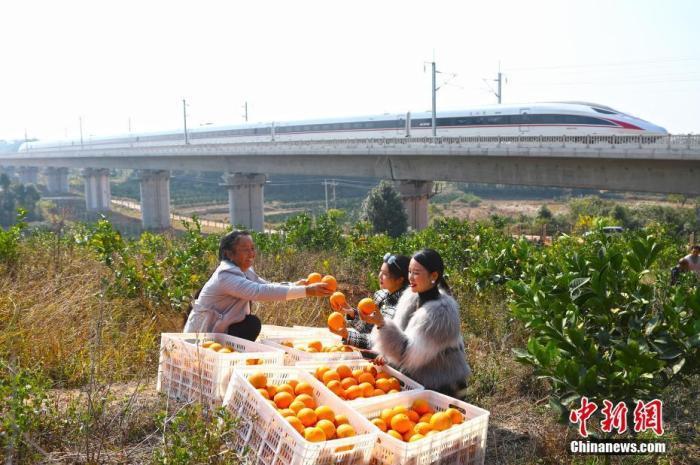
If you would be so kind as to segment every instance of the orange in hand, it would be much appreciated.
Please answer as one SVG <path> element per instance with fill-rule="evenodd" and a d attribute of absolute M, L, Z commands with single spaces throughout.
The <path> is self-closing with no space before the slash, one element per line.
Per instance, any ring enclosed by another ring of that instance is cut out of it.
<path fill-rule="evenodd" d="M 330 298 L 329 297 L 331 306 L 334 310 L 338 310 L 347 305 L 346 297 L 343 293 L 338 291 L 333 293 Z"/>
<path fill-rule="evenodd" d="M 308 275 L 307 280 L 307 284 L 312 284 L 316 283 L 321 282 L 322 277 L 321 273 L 313 272 Z"/>
<path fill-rule="evenodd" d="M 328 318 L 328 326 L 331 330 L 335 331 L 339 331 L 346 327 L 345 320 L 342 314 L 336 312 L 332 312 Z"/>
<path fill-rule="evenodd" d="M 331 291 L 336 291 L 337 287 L 337 282 L 335 278 L 331 275 L 325 275 L 321 280 L 321 282 L 323 282 L 327 284 L 327 289 Z"/>
<path fill-rule="evenodd" d="M 369 315 L 373 313 L 377 310 L 377 306 L 371 298 L 363 298 L 358 304 L 358 310 L 365 315 Z"/>

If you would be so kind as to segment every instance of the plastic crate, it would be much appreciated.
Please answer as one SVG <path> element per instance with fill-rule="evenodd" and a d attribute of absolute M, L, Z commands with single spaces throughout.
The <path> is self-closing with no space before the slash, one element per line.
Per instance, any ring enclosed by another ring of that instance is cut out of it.
<path fill-rule="evenodd" d="M 395 397 L 400 396 L 402 392 L 409 391 L 420 391 L 425 390 L 423 386 L 395 369 L 387 365 L 375 366 L 378 372 L 385 372 L 399 380 L 401 387 L 401 393 L 386 394 L 381 396 L 366 398 L 358 398 L 354 400 L 345 400 L 350 406 L 355 406 L 378 401 L 379 400 L 386 400 Z M 322 361 L 307 362 L 309 361 L 297 362 L 295 366 L 309 373 L 313 376 L 317 368 L 322 365 L 334 368 L 342 364 L 347 365 L 351 370 L 363 368 L 369 365 L 373 365 L 371 362 L 364 359 L 358 359 L 356 360 Z"/>
<path fill-rule="evenodd" d="M 464 422 L 439 433 L 410 443 L 401 441 L 383 432 L 375 427 L 378 434 L 378 439 L 372 454 L 371 465 L 425 465 L 429 464 L 452 465 L 483 465 L 484 462 L 489 412 L 480 408 L 433 391 L 405 391 L 398 396 L 382 401 L 380 396 L 377 401 L 355 407 L 357 411 L 370 420 L 378 417 L 383 409 L 401 405 L 409 406 L 417 399 L 425 399 L 437 412 L 453 407 L 461 411 L 465 417 Z"/>
<path fill-rule="evenodd" d="M 257 341 L 270 338 L 302 338 L 312 336 L 317 334 L 315 330 L 311 335 L 306 327 L 289 327 L 273 325 L 269 325 L 263 324 Z M 328 331 L 325 332 L 330 336 L 336 336 Z M 341 338 L 337 336 L 338 341 L 340 342 Z"/>
<path fill-rule="evenodd" d="M 362 359 L 361 355 L 358 351 L 344 352 L 307 352 L 283 345 L 282 342 L 289 341 L 295 344 L 305 344 L 311 341 L 319 340 L 324 346 L 331 345 L 337 345 L 339 342 L 335 339 L 330 337 L 316 336 L 311 337 L 301 338 L 288 337 L 263 339 L 261 343 L 284 351 L 286 355 L 285 360 L 285 365 L 294 365 L 298 362 L 305 361 L 322 361 L 345 360 Z"/>
<path fill-rule="evenodd" d="M 302 331 L 301 336 L 305 338 L 313 335 L 322 337 L 327 338 L 337 339 L 338 343 L 342 342 L 342 337 L 333 333 L 326 327 L 312 327 L 306 326 L 294 325 L 293 328 L 295 330 Z"/>
<path fill-rule="evenodd" d="M 377 437 L 376 430 L 367 420 L 339 399 L 308 373 L 293 367 L 274 367 L 265 366 L 236 370 L 228 388 L 223 405 L 241 420 L 235 433 L 234 445 L 238 451 L 248 450 L 247 463 L 251 465 L 364 465 L 368 463 Z M 308 382 L 313 388 L 313 396 L 318 404 L 329 405 L 335 412 L 345 414 L 358 435 L 352 437 L 319 442 L 307 442 L 247 380 L 247 376 L 260 370 L 268 377 L 268 383 L 278 385 L 292 379 Z"/>
<path fill-rule="evenodd" d="M 221 406 L 234 368 L 247 366 L 247 360 L 257 359 L 264 365 L 282 366 L 284 362 L 284 352 L 269 346 L 220 333 L 162 333 L 157 386 L 157 391 L 166 394 L 169 398 L 185 402 L 200 401 L 205 407 L 212 408 Z M 223 354 L 201 347 L 201 343 L 206 340 L 212 340 L 233 347 L 237 352 L 227 354 Z"/>

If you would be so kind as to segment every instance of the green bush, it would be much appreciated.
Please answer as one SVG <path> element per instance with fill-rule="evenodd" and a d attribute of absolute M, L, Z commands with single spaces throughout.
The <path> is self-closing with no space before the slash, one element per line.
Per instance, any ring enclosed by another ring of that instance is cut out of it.
<path fill-rule="evenodd" d="M 674 379 L 698 373 L 700 350 L 700 288 L 670 287 L 665 273 L 658 271 L 657 260 L 668 249 L 674 250 L 675 245 L 666 239 L 640 233 L 611 236 L 598 233 L 580 242 L 572 238 L 564 238 L 547 251 L 536 266 L 527 270 L 523 279 L 508 283 L 512 294 L 511 308 L 515 316 L 523 321 L 531 334 L 525 350 L 516 350 L 518 360 L 534 367 L 537 375 L 550 381 L 554 390 L 552 404 L 563 411 L 582 395 L 597 400 L 608 399 L 629 401 L 655 396 Z"/>

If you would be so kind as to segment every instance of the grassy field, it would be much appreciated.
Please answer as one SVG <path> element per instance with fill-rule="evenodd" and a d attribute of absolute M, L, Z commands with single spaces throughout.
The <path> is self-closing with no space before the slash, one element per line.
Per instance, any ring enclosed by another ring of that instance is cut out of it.
<path fill-rule="evenodd" d="M 109 261 L 119 257 L 112 232 L 60 229 L 54 232 L 28 236 L 19 242 L 16 260 L 4 263 L 0 275 L 0 340 L 2 432 L 4 444 L 5 463 L 200 463 L 191 459 L 177 461 L 177 444 L 206 458 L 201 463 L 222 463 L 210 457 L 225 441 L 224 434 L 201 412 L 182 417 L 189 410 L 166 400 L 155 392 L 160 332 L 178 332 L 184 323 L 184 302 L 175 289 L 196 289 L 216 264 L 212 251 L 217 237 L 190 237 L 186 251 L 173 236 L 143 236 L 138 248 L 125 250 L 135 260 L 116 267 Z M 532 368 L 516 362 L 511 349 L 525 347 L 529 331 L 510 313 L 506 288 L 493 286 L 478 291 L 453 279 L 460 308 L 469 361 L 474 373 L 469 386 L 469 401 L 490 411 L 486 464 L 543 464 L 652 463 L 689 464 L 700 455 L 697 420 L 700 416 L 700 381 L 695 375 L 685 384 L 675 384 L 662 394 L 670 453 L 664 456 L 616 457 L 609 461 L 566 454 L 568 441 L 577 437 L 577 431 L 560 423 L 548 406 L 550 384 L 533 376 Z M 286 248 L 277 253 L 259 254 L 255 270 L 271 281 L 295 280 L 313 271 L 334 274 L 351 303 L 372 294 L 374 270 L 361 260 L 330 251 Z M 291 302 L 256 304 L 255 312 L 266 324 L 324 326 L 329 307 L 325 299 L 305 299 Z M 170 266 L 195 282 L 185 284 L 168 275 Z M 152 288 L 137 285 L 146 278 L 158 285 Z M 190 254 L 186 262 L 173 262 L 173 257 Z"/>

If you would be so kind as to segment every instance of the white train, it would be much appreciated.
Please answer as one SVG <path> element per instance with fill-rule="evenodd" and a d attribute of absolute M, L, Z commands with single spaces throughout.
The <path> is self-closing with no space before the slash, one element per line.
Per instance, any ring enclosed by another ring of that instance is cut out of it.
<path fill-rule="evenodd" d="M 436 136 L 456 137 L 463 136 L 516 136 L 520 135 L 539 136 L 618 136 L 641 135 L 652 139 L 669 133 L 662 127 L 603 105 L 580 102 L 557 102 L 514 105 L 494 105 L 469 108 L 460 111 L 438 112 L 436 118 Z M 188 129 L 188 143 L 194 144 L 364 138 L 428 137 L 432 135 L 432 115 L 428 112 L 419 113 L 391 114 L 333 119 L 263 123 L 226 126 L 210 126 Z M 67 147 L 100 148 L 133 147 L 148 145 L 181 145 L 185 139 L 183 129 L 163 132 L 135 134 L 77 140 L 24 143 L 18 151 L 65 149 Z"/>

